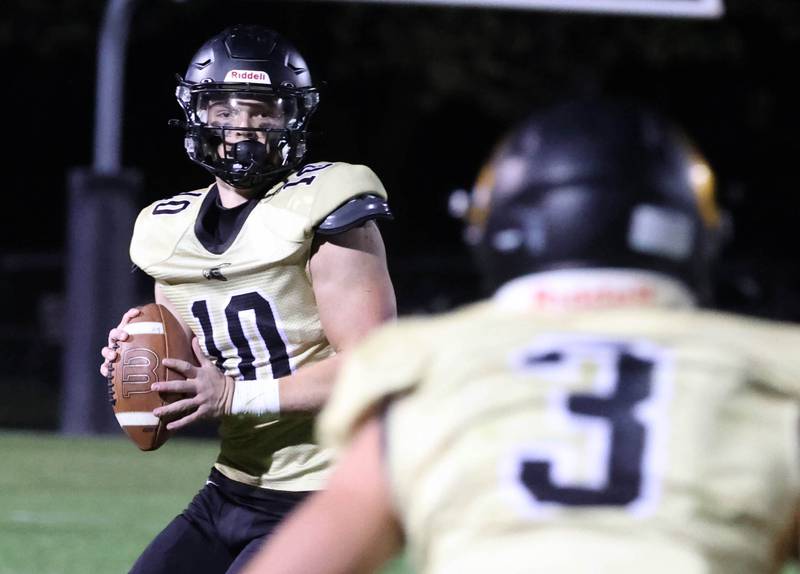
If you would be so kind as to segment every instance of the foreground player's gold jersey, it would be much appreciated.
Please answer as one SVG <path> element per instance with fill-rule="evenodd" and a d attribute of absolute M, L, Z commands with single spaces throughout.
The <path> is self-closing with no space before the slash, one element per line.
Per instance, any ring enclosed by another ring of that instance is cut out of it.
<path fill-rule="evenodd" d="M 774 571 L 800 495 L 798 424 L 800 392 L 800 328 L 721 314 L 643 304 L 642 292 L 630 291 L 612 308 L 554 313 L 515 309 L 496 299 L 435 319 L 403 320 L 372 335 L 347 364 L 319 423 L 324 444 L 342 445 L 364 413 L 392 397 L 384 413 L 387 473 L 406 534 L 411 558 L 418 572 L 447 573 L 758 573 Z M 618 295 L 597 292 L 586 296 L 613 299 Z"/>
<path fill-rule="evenodd" d="M 308 267 L 315 227 L 340 205 L 363 193 L 387 197 L 384 188 L 373 172 L 366 167 L 339 163 L 309 164 L 273 188 L 254 206 L 232 243 L 218 253 L 211 252 L 198 237 L 197 218 L 210 190 L 184 193 L 148 206 L 139 214 L 131 245 L 131 257 L 136 265 L 153 277 L 200 341 L 206 354 L 214 359 L 232 377 L 243 380 L 281 378 L 310 362 L 325 358 L 333 353 L 321 326 Z M 217 468 L 232 479 L 269 488 L 285 490 L 311 490 L 322 486 L 330 455 L 313 443 L 311 415 L 261 416 L 240 415 L 223 417 L 220 430 L 222 441 Z"/>

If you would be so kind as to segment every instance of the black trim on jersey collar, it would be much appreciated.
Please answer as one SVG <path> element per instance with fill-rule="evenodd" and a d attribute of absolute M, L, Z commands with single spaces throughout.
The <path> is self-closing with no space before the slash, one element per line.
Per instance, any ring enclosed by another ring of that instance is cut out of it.
<path fill-rule="evenodd" d="M 219 191 L 216 184 L 213 184 L 203 201 L 196 219 L 194 228 L 195 234 L 200 242 L 206 250 L 214 254 L 223 254 L 235 240 L 250 213 L 259 203 L 261 196 L 250 199 L 247 202 L 233 208 L 224 208 L 219 203 Z"/>

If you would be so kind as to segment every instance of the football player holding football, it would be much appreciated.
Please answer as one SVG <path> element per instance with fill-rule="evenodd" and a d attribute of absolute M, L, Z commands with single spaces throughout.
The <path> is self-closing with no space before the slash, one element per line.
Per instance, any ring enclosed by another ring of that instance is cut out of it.
<path fill-rule="evenodd" d="M 163 362 L 186 376 L 186 380 L 153 384 L 153 390 L 185 393 L 186 398 L 154 410 L 154 416 L 169 419 L 168 429 L 179 429 L 201 418 L 220 418 L 221 450 L 207 483 L 187 508 L 156 537 L 132 568 L 134 573 L 236 573 L 261 541 L 306 493 L 324 486 L 331 454 L 314 443 L 312 428 L 315 413 L 327 398 L 342 354 L 378 324 L 395 317 L 395 300 L 376 219 L 390 217 L 386 193 L 378 177 L 366 166 L 332 162 L 302 164 L 309 121 L 320 99 L 303 58 L 289 42 L 271 30 L 257 25 L 231 27 L 207 41 L 192 59 L 185 77 L 179 81 L 176 97 L 185 115 L 185 148 L 190 159 L 207 169 L 216 180 L 208 188 L 181 193 L 143 208 L 137 220 L 130 249 L 133 262 L 155 280 L 155 299 L 179 317 L 188 337 L 192 337 L 198 366 L 174 359 Z M 127 338 L 123 326 L 139 312 L 132 308 L 110 334 L 101 371 L 107 377 L 117 342 Z"/>
<path fill-rule="evenodd" d="M 710 269 L 722 227 L 711 169 L 687 138 L 653 112 L 628 103 L 566 103 L 532 117 L 505 140 L 479 177 L 468 214 L 468 232 L 493 295 L 489 300 L 437 318 L 404 320 L 373 333 L 349 357 L 319 422 L 323 444 L 347 447 L 327 489 L 309 498 L 270 540 L 245 573 L 357 572 L 379 562 L 405 542 L 415 572 L 424 573 L 757 573 L 775 572 L 798 537 L 793 533 L 800 490 L 798 419 L 800 400 L 800 327 L 700 309 L 710 291 Z"/>

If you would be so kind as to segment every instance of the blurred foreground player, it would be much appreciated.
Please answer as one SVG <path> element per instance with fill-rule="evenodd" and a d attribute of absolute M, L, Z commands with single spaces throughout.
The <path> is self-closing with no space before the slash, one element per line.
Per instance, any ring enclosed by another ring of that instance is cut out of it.
<path fill-rule="evenodd" d="M 622 104 L 569 104 L 534 117 L 507 138 L 480 177 L 473 196 L 469 228 L 488 284 L 497 290 L 490 300 L 438 318 L 401 321 L 372 335 L 348 360 L 320 423 L 325 443 L 347 446 L 328 490 L 311 498 L 284 524 L 246 573 L 360 572 L 383 560 L 404 541 L 416 573 L 762 573 L 774 571 L 785 559 L 800 491 L 798 425 L 800 390 L 800 328 L 697 309 L 707 292 L 719 223 L 710 168 L 685 139 L 655 115 Z"/>
<path fill-rule="evenodd" d="M 179 194 L 146 207 L 137 220 L 131 246 L 132 261 L 155 280 L 155 298 L 180 318 L 193 343 L 200 367 L 181 361 L 164 362 L 187 376 L 186 382 L 158 383 L 156 390 L 188 393 L 188 398 L 155 410 L 153 416 L 174 419 L 167 427 L 175 430 L 202 418 L 220 418 L 221 451 L 207 483 L 184 512 L 154 539 L 133 567 L 133 573 L 236 573 L 263 539 L 306 493 L 323 487 L 331 457 L 313 441 L 313 416 L 328 396 L 341 355 L 372 328 L 395 315 L 394 294 L 386 267 L 384 247 L 374 219 L 389 216 L 384 187 L 372 171 L 363 166 L 326 162 L 302 165 L 307 125 L 320 97 L 301 56 L 284 38 L 260 26 L 234 26 L 207 41 L 195 55 L 175 94 L 185 114 L 185 146 L 189 157 L 212 173 L 216 181 L 208 188 Z M 119 327 L 112 330 L 102 357 L 113 361 L 116 341 L 128 338 L 122 327 L 139 311 L 128 311 Z"/>

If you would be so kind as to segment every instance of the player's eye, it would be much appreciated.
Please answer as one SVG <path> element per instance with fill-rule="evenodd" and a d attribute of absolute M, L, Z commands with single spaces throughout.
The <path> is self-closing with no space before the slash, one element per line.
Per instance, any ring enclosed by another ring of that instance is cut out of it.
<path fill-rule="evenodd" d="M 266 109 L 262 108 L 254 111 L 254 117 L 261 118 L 269 118 L 267 119 L 279 118 L 282 114 L 277 110 Z"/>

